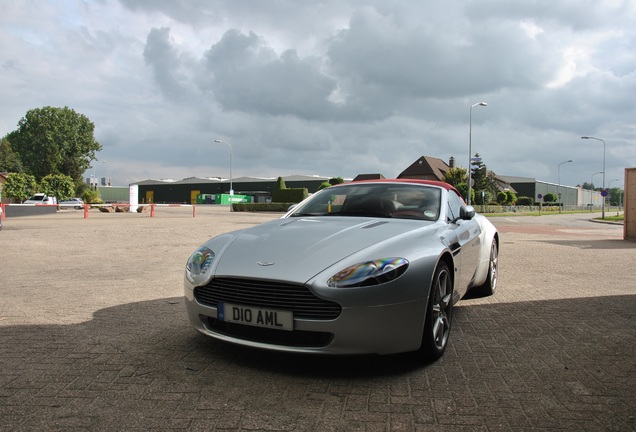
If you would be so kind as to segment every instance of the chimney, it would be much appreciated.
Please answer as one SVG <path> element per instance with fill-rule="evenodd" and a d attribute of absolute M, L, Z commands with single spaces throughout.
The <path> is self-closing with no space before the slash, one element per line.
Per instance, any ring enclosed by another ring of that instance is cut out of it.
<path fill-rule="evenodd" d="M 449 167 L 451 168 L 455 168 L 455 161 L 454 157 L 451 156 L 449 162 Z"/>

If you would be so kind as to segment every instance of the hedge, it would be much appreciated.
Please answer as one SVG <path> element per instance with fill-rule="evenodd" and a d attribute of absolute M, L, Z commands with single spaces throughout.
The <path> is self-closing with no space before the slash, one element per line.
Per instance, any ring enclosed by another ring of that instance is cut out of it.
<path fill-rule="evenodd" d="M 297 203 L 273 203 L 236 203 L 232 204 L 233 211 L 254 212 L 281 212 L 286 213 L 292 205 L 297 204 Z"/>

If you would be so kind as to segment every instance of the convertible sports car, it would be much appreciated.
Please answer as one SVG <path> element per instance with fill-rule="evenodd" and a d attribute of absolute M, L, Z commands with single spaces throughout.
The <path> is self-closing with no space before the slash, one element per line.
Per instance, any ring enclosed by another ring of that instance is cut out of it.
<path fill-rule="evenodd" d="M 191 324 L 200 333 L 232 343 L 281 351 L 336 354 L 383 354 L 418 351 L 429 361 L 442 357 L 449 340 L 453 307 L 471 288 L 483 295 L 493 294 L 497 284 L 499 237 L 494 225 L 464 202 L 456 189 L 443 182 L 397 179 L 346 183 L 321 190 L 296 206 L 280 219 L 210 239 L 191 255 L 186 266 L 184 282 L 186 308 Z"/>

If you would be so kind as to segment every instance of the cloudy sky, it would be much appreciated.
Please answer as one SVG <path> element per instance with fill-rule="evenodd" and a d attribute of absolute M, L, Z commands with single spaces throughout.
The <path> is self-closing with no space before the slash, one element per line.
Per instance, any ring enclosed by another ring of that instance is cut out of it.
<path fill-rule="evenodd" d="M 570 185 L 602 181 L 603 142 L 579 139 L 585 134 L 606 140 L 606 186 L 623 186 L 625 168 L 636 166 L 636 0 L 460 0 L 448 2 L 393 0 L 2 0 L 0 25 L 0 136 L 12 131 L 30 108 L 67 106 L 90 118 L 103 151 L 86 175 L 109 176 L 117 186 L 146 179 L 229 176 L 229 146 L 213 142 L 216 138 L 232 145 L 233 177 L 248 176 L 276 177 L 295 174 L 349 177 L 362 173 L 380 173 L 393 178 L 422 155 L 448 160 L 452 155 L 460 166 L 467 166 L 471 105 L 484 101 L 489 105 L 472 107 L 472 149 L 497 174 L 533 177 L 551 182 Z"/>

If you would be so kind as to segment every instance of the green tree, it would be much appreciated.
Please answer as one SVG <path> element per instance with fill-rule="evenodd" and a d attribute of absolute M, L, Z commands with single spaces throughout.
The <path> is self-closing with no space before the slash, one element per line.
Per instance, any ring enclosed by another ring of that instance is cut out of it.
<path fill-rule="evenodd" d="M 552 193 L 548 193 L 543 196 L 543 201 L 547 203 L 553 203 L 558 201 L 558 198 L 556 194 Z"/>
<path fill-rule="evenodd" d="M 505 205 L 508 199 L 508 195 L 503 191 L 499 191 L 496 197 L 496 199 L 497 203 L 501 205 Z"/>
<path fill-rule="evenodd" d="M 329 179 L 328 183 L 331 185 L 335 185 L 339 184 L 344 183 L 344 180 L 340 177 L 337 177 Z"/>
<path fill-rule="evenodd" d="M 472 173 L 473 187 L 476 192 L 477 199 L 480 199 L 481 193 L 483 191 L 491 197 L 497 195 L 498 190 L 494 172 L 488 172 L 486 165 L 483 163 L 479 153 L 476 153 L 472 163 Z M 485 204 L 489 204 L 490 199 L 484 203 Z"/>
<path fill-rule="evenodd" d="M 0 143 L 0 172 L 14 173 L 18 173 L 23 171 L 22 164 L 19 157 L 12 149 L 9 142 L 5 137 Z"/>
<path fill-rule="evenodd" d="M 321 190 L 333 186 L 327 180 L 319 185 L 318 190 Z"/>
<path fill-rule="evenodd" d="M 56 197 L 58 202 L 73 197 L 75 190 L 75 185 L 72 178 L 68 176 L 59 174 L 51 174 L 44 177 L 40 183 L 40 191 L 47 194 L 47 195 Z"/>
<path fill-rule="evenodd" d="M 589 190 L 599 190 L 603 189 L 601 187 L 597 187 L 592 183 L 584 182 L 582 186 L 582 189 Z"/>
<path fill-rule="evenodd" d="M 612 205 L 621 205 L 623 202 L 623 190 L 620 188 L 611 188 L 609 191 L 609 203 Z"/>
<path fill-rule="evenodd" d="M 466 198 L 464 198 L 466 201 L 468 188 L 466 183 L 459 183 L 461 184 L 455 185 L 456 190 L 457 189 L 461 196 Z M 471 189 L 471 203 L 473 203 L 475 198 L 475 193 L 474 189 Z"/>
<path fill-rule="evenodd" d="M 471 161 L 471 164 L 473 187 L 478 193 L 483 190 L 487 190 L 488 181 L 487 180 L 487 170 L 486 166 L 482 161 L 479 153 L 476 153 L 474 157 Z"/>
<path fill-rule="evenodd" d="M 448 170 L 445 174 L 445 182 L 446 182 L 456 187 L 461 184 L 467 184 L 467 170 L 463 168 L 459 167 L 455 167 Z M 465 190 L 462 196 L 465 196 Z"/>
<path fill-rule="evenodd" d="M 83 173 L 90 167 L 90 162 L 96 159 L 96 153 L 103 148 L 94 138 L 94 124 L 85 116 L 67 107 L 62 108 L 46 107 L 29 110 L 26 114 L 18 123 L 18 129 L 8 134 L 7 138 L 13 150 L 19 156 L 25 171 L 39 180 L 50 174 L 63 174 L 69 176 L 77 183 L 81 182 Z"/>
<path fill-rule="evenodd" d="M 21 202 L 36 194 L 37 183 L 35 177 L 31 175 L 23 173 L 10 173 L 7 178 L 3 186 L 3 194 L 8 197 L 15 198 Z"/>

